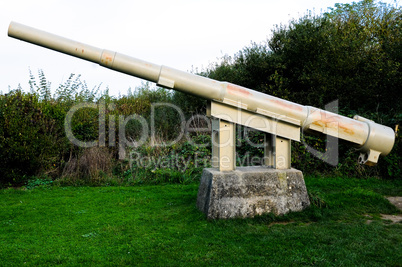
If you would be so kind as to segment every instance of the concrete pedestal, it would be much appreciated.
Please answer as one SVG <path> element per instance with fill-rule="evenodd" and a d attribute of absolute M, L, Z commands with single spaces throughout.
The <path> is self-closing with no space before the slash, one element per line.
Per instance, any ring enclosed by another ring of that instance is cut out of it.
<path fill-rule="evenodd" d="M 201 180 L 197 200 L 197 205 L 198 209 L 205 213 L 208 219 L 221 219 L 234 218 L 238 217 L 242 218 L 269 213 L 273 213 L 277 215 L 285 214 L 291 211 L 300 211 L 309 206 L 310 204 L 302 172 L 295 169 L 280 170 L 261 166 L 262 167 L 240 167 L 233 171 L 220 171 L 216 168 L 210 168 L 204 169 Z"/>

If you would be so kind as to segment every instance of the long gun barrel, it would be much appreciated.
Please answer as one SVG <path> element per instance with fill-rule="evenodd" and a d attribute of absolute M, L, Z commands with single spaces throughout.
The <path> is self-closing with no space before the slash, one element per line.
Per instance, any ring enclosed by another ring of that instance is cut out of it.
<path fill-rule="evenodd" d="M 360 162 L 369 165 L 375 165 L 380 155 L 385 156 L 391 151 L 394 144 L 395 135 L 392 129 L 356 115 L 353 119 L 313 107 L 301 105 L 230 83 L 217 81 L 164 66 L 158 65 L 115 52 L 98 48 L 49 33 L 11 21 L 8 31 L 9 36 L 60 52 L 96 63 L 108 68 L 156 83 L 160 86 L 172 89 L 224 104 L 234 106 L 261 115 L 289 123 L 305 130 L 319 132 L 339 138 L 350 142 L 361 151 Z"/>

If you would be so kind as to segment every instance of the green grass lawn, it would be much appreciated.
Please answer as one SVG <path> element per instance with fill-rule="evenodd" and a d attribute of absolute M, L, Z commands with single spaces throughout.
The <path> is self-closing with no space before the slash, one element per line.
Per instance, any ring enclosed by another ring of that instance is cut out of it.
<path fill-rule="evenodd" d="M 200 266 L 221 265 L 264 266 L 269 265 L 322 265 L 402 266 L 402 225 L 380 220 L 380 213 L 393 214 L 401 213 L 382 196 L 387 195 L 402 195 L 402 181 L 361 180 L 349 178 L 324 178 L 306 177 L 306 183 L 314 205 L 305 211 L 280 217 L 269 215 L 248 219 L 209 221 L 195 208 L 198 184 L 119 187 L 43 187 L 30 190 L 0 189 L 0 266 L 64 265 L 69 266 L 104 266 L 139 265 L 163 266 L 194 265 Z M 368 224 L 366 215 L 373 217 L 372 222 Z"/>

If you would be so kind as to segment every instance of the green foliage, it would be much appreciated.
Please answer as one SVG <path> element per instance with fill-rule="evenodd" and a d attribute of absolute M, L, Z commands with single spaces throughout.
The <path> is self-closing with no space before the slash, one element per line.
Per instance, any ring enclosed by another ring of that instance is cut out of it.
<path fill-rule="evenodd" d="M 298 20 L 291 21 L 289 26 L 282 26 L 274 30 L 272 39 L 268 43 L 275 56 L 286 66 L 279 72 L 288 82 L 288 88 L 292 91 L 291 100 L 298 100 L 303 104 L 322 106 L 337 98 L 342 106 L 354 110 L 358 108 L 367 111 L 373 110 L 383 113 L 390 113 L 389 106 L 399 94 L 401 78 L 400 58 L 391 47 L 401 42 L 399 33 L 402 9 L 369 0 L 351 4 L 338 4 L 331 11 L 320 16 L 308 15 Z M 400 103 L 396 103 L 391 107 L 393 112 L 402 110 Z M 359 100 L 364 96 L 364 101 Z"/>
<path fill-rule="evenodd" d="M 381 173 L 382 173 L 386 174 L 383 176 L 390 178 L 398 177 L 402 177 L 402 153 L 401 155 L 402 147 L 402 136 L 400 134 L 396 136 L 395 144 L 393 149 L 389 155 L 383 159 L 384 163 L 379 166 L 381 169 Z"/>
<path fill-rule="evenodd" d="M 314 206 L 315 207 L 319 208 L 319 209 L 328 207 L 328 205 L 324 199 L 324 198 L 321 192 L 319 191 L 309 190 L 308 193 L 309 198 L 310 202 L 310 204 Z"/>
<path fill-rule="evenodd" d="M 4 160 L 0 161 L 0 185 L 6 186 L 13 185 L 21 185 L 27 182 L 28 177 L 45 174 L 52 178 L 56 178 L 62 174 L 66 160 L 79 153 L 79 149 L 71 144 L 65 133 L 64 122 L 67 113 L 73 105 L 85 101 L 96 101 L 97 89 L 89 90 L 84 82 L 80 81 L 80 76 L 71 75 L 67 81 L 59 86 L 54 96 L 51 95 L 51 83 L 47 80 L 43 71 L 39 70 L 38 79 L 30 72 L 30 93 L 22 92 L 21 88 L 0 96 L 0 157 Z M 98 111 L 89 108 L 78 110 L 72 120 L 72 130 L 74 135 L 82 141 L 97 139 L 98 123 Z"/>
<path fill-rule="evenodd" d="M 259 166 L 263 165 L 264 149 L 263 145 L 264 143 L 264 134 L 258 131 L 249 128 L 243 127 L 237 126 L 236 161 L 236 166 Z"/>
<path fill-rule="evenodd" d="M 53 184 L 53 180 L 50 179 L 46 177 L 40 177 L 42 178 L 36 177 L 28 180 L 26 185 L 25 188 L 29 190 L 36 188 L 48 188 Z"/>
<path fill-rule="evenodd" d="M 38 95 L 24 93 L 20 91 L 13 91 L 1 97 L 0 102 L 0 136 L 0 158 L 2 158 L 0 165 L 0 171 L 1 183 L 6 184 L 20 184 L 24 182 L 23 178 L 31 175 L 35 175 L 39 172 L 50 168 L 58 163 L 59 157 L 58 145 L 60 141 L 59 138 L 61 131 L 52 115 L 57 112 L 57 106 L 50 103 L 43 105 L 38 99 Z M 54 108 L 56 112 L 52 112 Z"/>
<path fill-rule="evenodd" d="M 112 102 L 115 106 L 115 110 L 110 112 L 110 115 L 121 116 L 121 115 L 125 117 L 135 114 L 139 115 L 145 119 L 150 131 L 152 126 L 154 127 L 156 137 L 166 140 L 170 140 L 176 138 L 178 131 L 177 125 L 180 125 L 180 115 L 176 109 L 172 107 L 173 101 L 173 93 L 161 88 L 151 87 L 151 83 L 143 83 L 141 87 L 137 88 L 135 92 L 119 98 Z M 142 130 L 143 126 L 139 120 L 130 120 L 126 126 L 126 134 L 128 139 L 138 140 L 139 134 Z"/>
<path fill-rule="evenodd" d="M 172 102 L 180 108 L 183 112 L 187 120 L 191 115 L 205 114 L 206 112 L 206 106 L 207 101 L 204 99 L 177 91 L 175 91 L 172 98 Z"/>
<path fill-rule="evenodd" d="M 78 76 L 71 74 L 68 80 L 58 86 L 53 96 L 50 82 L 47 79 L 43 71 L 39 70 L 37 79 L 31 72 L 30 77 L 30 93 L 24 93 L 21 88 L 0 96 L 0 156 L 2 160 L 0 164 L 0 186 L 24 185 L 30 177 L 45 174 L 54 179 L 61 177 L 61 184 L 94 184 L 109 183 L 112 173 L 112 169 L 119 152 L 120 130 L 124 132 L 127 140 L 137 140 L 144 126 L 149 133 L 152 126 L 155 131 L 155 137 L 165 140 L 174 139 L 178 134 L 177 127 L 181 121 L 181 114 L 171 105 L 173 96 L 171 92 L 160 88 L 152 88 L 149 83 L 145 83 L 133 93 L 117 98 L 109 96 L 108 91 L 100 93 L 100 86 L 89 89 L 84 81 Z M 100 149 L 95 152 L 90 148 L 81 148 L 71 143 L 65 132 L 65 122 L 68 112 L 78 105 L 82 106 L 74 112 L 71 121 L 71 132 L 76 139 L 82 142 L 100 142 L 102 138 L 108 140 L 110 128 L 114 133 L 114 137 L 106 144 L 111 148 L 107 151 Z M 125 125 L 125 129 L 119 129 L 120 120 L 137 113 L 146 123 L 145 127 L 138 119 L 131 119 Z M 105 136 L 100 136 L 100 127 L 105 128 Z M 114 124 L 111 129 L 112 119 Z"/>
<path fill-rule="evenodd" d="M 186 183 L 198 181 L 200 177 L 203 168 L 210 167 L 211 149 L 210 145 L 211 141 L 209 135 L 199 135 L 183 142 L 159 146 L 143 145 L 133 149 L 130 153 L 130 170 L 124 173 L 127 179 L 136 184 L 181 183 Z"/>

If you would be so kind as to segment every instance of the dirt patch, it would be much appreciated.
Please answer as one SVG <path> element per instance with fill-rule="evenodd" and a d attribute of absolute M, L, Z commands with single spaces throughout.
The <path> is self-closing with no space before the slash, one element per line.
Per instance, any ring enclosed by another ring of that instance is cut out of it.
<path fill-rule="evenodd" d="M 388 200 L 400 210 L 402 211 L 402 197 L 398 196 L 396 197 L 386 197 Z"/>
<path fill-rule="evenodd" d="M 402 215 L 396 215 L 380 214 L 382 220 L 387 220 L 391 221 L 392 224 L 398 223 L 402 223 Z M 398 208 L 398 209 L 402 211 L 402 197 L 398 197 L 400 196 L 396 197 L 386 197 L 389 201 L 391 203 Z M 369 219 L 365 222 L 368 224 L 369 224 L 374 220 L 370 220 L 374 218 L 373 217 L 369 215 L 363 215 Z"/>
<path fill-rule="evenodd" d="M 380 214 L 382 220 L 391 221 L 391 224 L 402 223 L 402 215 L 396 215 Z M 363 215 L 368 218 L 366 222 L 366 224 L 368 224 L 372 223 L 374 218 L 370 215 L 366 214 L 367 215 Z"/>
<path fill-rule="evenodd" d="M 380 214 L 382 219 L 385 220 L 389 220 L 393 222 L 391 223 L 398 223 L 402 222 L 402 215 L 392 215 Z"/>
<path fill-rule="evenodd" d="M 401 223 L 402 221 L 402 215 L 389 215 L 381 214 L 382 219 L 385 220 L 391 220 L 393 224 L 394 223 Z M 400 210 L 402 211 L 402 197 L 398 196 L 394 197 L 386 197 L 390 202 Z"/>

